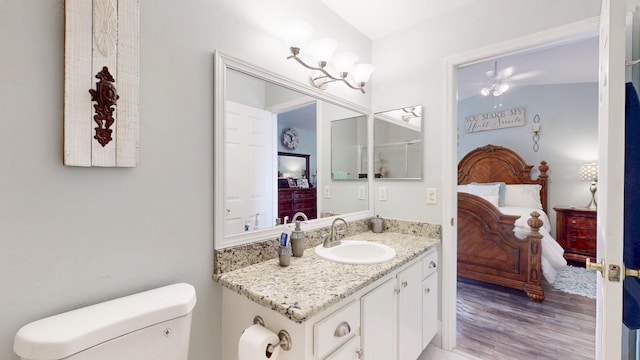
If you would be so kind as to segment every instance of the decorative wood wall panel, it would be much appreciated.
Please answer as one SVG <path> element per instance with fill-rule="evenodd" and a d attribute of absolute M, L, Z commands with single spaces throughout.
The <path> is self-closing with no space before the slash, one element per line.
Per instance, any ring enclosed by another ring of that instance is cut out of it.
<path fill-rule="evenodd" d="M 64 134 L 64 164 L 69 166 L 136 167 L 138 162 L 139 126 L 138 102 L 139 100 L 139 0 L 65 0 L 65 57 Z M 113 98 L 100 105 L 99 99 L 105 100 L 96 94 L 101 86 L 109 93 L 116 89 Z M 113 82 L 99 84 L 103 79 L 105 66 L 112 78 Z M 112 140 L 105 140 L 109 135 Z M 93 98 L 90 89 L 94 94 Z"/>

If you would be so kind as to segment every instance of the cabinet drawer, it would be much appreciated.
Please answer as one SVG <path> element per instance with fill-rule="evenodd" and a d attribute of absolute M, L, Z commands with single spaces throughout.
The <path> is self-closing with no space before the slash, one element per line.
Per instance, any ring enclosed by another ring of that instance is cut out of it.
<path fill-rule="evenodd" d="M 360 322 L 360 302 L 354 301 L 318 322 L 314 326 L 314 352 L 319 360 L 329 353 L 346 342 L 359 332 Z"/>
<path fill-rule="evenodd" d="M 293 198 L 293 192 L 289 191 L 279 191 L 278 196 L 278 200 L 281 201 L 291 201 Z"/>
<path fill-rule="evenodd" d="M 300 192 L 296 191 L 293 196 L 293 200 L 315 200 L 316 196 L 315 191 L 308 191 Z"/>
<path fill-rule="evenodd" d="M 596 238 L 596 230 L 593 228 L 586 228 L 568 227 L 567 230 L 567 237 L 580 237 L 594 239 Z"/>
<path fill-rule="evenodd" d="M 311 209 L 315 207 L 315 200 L 295 200 L 293 203 L 293 207 L 296 209 Z"/>
<path fill-rule="evenodd" d="M 293 209 L 293 204 L 290 202 L 279 202 L 278 207 L 278 211 L 292 211 Z"/>
<path fill-rule="evenodd" d="M 360 347 L 360 336 L 355 336 L 349 341 L 325 359 L 326 360 L 356 360 L 360 359 L 359 353 Z"/>
<path fill-rule="evenodd" d="M 423 279 L 434 273 L 438 270 L 438 251 L 432 251 L 424 257 L 422 261 L 422 277 Z"/>
<path fill-rule="evenodd" d="M 570 227 L 583 227 L 590 228 L 595 226 L 595 218 L 590 217 L 572 216 L 567 216 L 567 226 Z"/>
<path fill-rule="evenodd" d="M 573 237 L 569 236 L 567 239 L 567 248 L 573 252 L 581 252 L 587 255 L 595 255 L 596 249 L 596 241 L 592 238 L 587 238 Z"/>

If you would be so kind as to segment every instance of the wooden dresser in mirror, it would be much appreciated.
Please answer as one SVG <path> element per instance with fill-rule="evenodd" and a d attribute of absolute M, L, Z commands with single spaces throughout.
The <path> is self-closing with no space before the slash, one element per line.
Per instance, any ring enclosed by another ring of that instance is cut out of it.
<path fill-rule="evenodd" d="M 317 199 L 316 190 L 309 178 L 309 155 L 293 153 L 279 152 L 278 155 L 278 217 L 281 222 L 288 216 L 288 222 L 291 222 L 295 213 L 302 212 L 307 216 L 309 220 L 317 218 Z"/>

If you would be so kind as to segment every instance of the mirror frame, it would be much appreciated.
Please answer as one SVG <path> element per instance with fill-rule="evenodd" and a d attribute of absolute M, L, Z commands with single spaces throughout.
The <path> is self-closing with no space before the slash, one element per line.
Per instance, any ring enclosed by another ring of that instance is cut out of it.
<path fill-rule="evenodd" d="M 375 178 L 375 169 L 373 169 L 374 174 L 373 174 L 376 181 L 392 181 L 396 180 L 407 181 L 420 181 L 424 180 L 425 167 L 424 164 L 425 154 L 424 156 L 425 142 L 425 130 L 424 105 L 412 105 L 415 106 L 421 106 L 422 112 L 420 118 L 421 127 L 420 130 L 420 146 L 419 153 L 421 154 L 420 165 L 421 166 L 420 173 L 420 177 L 402 177 L 380 178 Z M 399 108 L 383 111 L 375 112 L 372 117 L 372 131 L 374 131 L 372 149 L 374 158 L 371 160 L 375 162 L 375 150 L 376 146 L 375 139 L 375 128 L 376 116 L 389 112 L 399 110 L 404 108 Z M 383 115 L 378 117 L 384 117 Z"/>
<path fill-rule="evenodd" d="M 272 72 L 233 57 L 216 50 L 214 54 L 214 162 L 214 187 L 213 191 L 214 201 L 214 251 L 230 247 L 276 238 L 283 230 L 283 225 L 227 236 L 225 234 L 225 194 L 226 185 L 224 181 L 225 157 L 225 143 L 224 138 L 225 120 L 225 106 L 226 70 L 231 69 L 267 81 L 274 83 L 289 89 L 314 98 L 361 113 L 367 117 L 369 143 L 373 143 L 373 115 L 372 110 L 344 100 L 336 96 L 297 82 Z M 374 214 L 373 186 L 372 176 L 368 176 L 368 210 L 340 215 L 344 220 L 351 221 L 369 218 Z M 311 230 L 330 226 L 336 216 L 311 220 L 304 226 L 304 230 Z M 368 174 L 372 174 L 372 165 L 373 147 L 368 147 Z M 320 153 L 317 163 L 321 163 Z M 319 198 L 318 204 L 320 208 L 321 203 Z"/>

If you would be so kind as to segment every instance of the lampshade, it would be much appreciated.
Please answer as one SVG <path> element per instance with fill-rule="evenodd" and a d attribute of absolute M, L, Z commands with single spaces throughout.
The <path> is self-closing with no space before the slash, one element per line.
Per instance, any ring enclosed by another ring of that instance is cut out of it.
<path fill-rule="evenodd" d="M 580 176 L 581 180 L 586 181 L 597 181 L 598 175 L 598 164 L 594 162 L 595 163 L 591 163 L 583 164 L 580 167 Z"/>
<path fill-rule="evenodd" d="M 359 57 L 355 53 L 351 52 L 339 52 L 341 53 L 336 53 L 333 59 L 333 63 L 336 70 L 339 74 L 343 73 L 347 73 L 351 71 L 351 69 Z"/>
<path fill-rule="evenodd" d="M 484 96 L 488 96 L 490 94 L 490 90 L 487 88 L 482 88 L 481 90 L 481 94 Z"/>
<path fill-rule="evenodd" d="M 294 20 L 288 24 L 285 35 L 285 39 L 288 46 L 293 47 L 302 48 L 310 38 L 313 33 L 313 28 L 307 23 L 303 21 L 298 20 Z"/>
<path fill-rule="evenodd" d="M 375 68 L 372 64 L 357 64 L 353 66 L 352 73 L 353 77 L 357 84 L 362 84 L 367 82 Z"/>
<path fill-rule="evenodd" d="M 313 57 L 316 62 L 328 62 L 331 58 L 334 52 L 338 45 L 337 41 L 329 38 L 322 38 L 314 42 L 310 50 Z"/>

